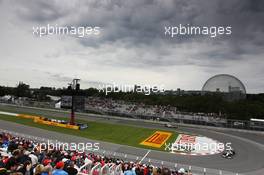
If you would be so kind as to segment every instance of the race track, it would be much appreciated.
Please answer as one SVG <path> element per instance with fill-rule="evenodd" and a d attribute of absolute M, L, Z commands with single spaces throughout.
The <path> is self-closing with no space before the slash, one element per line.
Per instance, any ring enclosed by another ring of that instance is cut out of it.
<path fill-rule="evenodd" d="M 233 147 L 236 151 L 237 155 L 232 159 L 227 160 L 221 157 L 221 154 L 206 156 L 190 156 L 174 154 L 159 151 L 149 150 L 127 146 L 103 142 L 100 142 L 100 154 L 110 155 L 122 158 L 126 160 L 140 160 L 143 158 L 142 162 L 151 163 L 159 166 L 163 165 L 171 168 L 184 166 L 188 168 L 190 164 L 193 172 L 201 173 L 205 170 L 202 168 L 206 168 L 207 174 L 219 174 L 219 170 L 223 170 L 222 174 L 234 174 L 263 175 L 264 173 L 264 134 L 258 134 L 237 132 L 226 130 L 221 131 L 212 129 L 192 128 L 180 127 L 179 130 L 185 132 L 193 133 L 209 137 L 224 143 L 231 142 Z M 32 136 L 41 137 L 48 139 L 57 140 L 64 142 L 99 142 L 93 140 L 85 139 L 80 137 L 72 136 L 31 127 L 21 125 L 5 121 L 0 121 L 0 128 L 5 130 L 12 131 Z M 92 121 L 102 121 L 106 122 L 126 124 L 158 129 L 169 129 L 157 123 L 152 123 L 141 121 L 126 120 L 117 118 L 106 120 L 98 115 L 77 113 L 77 118 Z M 14 106 L 0 105 L 0 111 L 5 111 L 29 114 L 36 114 L 49 117 L 53 116 L 60 117 L 69 116 L 69 112 L 43 109 L 18 107 Z"/>

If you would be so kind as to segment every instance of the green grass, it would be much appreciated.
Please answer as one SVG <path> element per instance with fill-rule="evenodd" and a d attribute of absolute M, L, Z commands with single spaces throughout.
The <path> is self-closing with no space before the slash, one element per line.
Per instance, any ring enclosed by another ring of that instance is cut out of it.
<path fill-rule="evenodd" d="M 82 120 L 77 120 L 77 122 L 86 123 L 88 124 L 88 128 L 84 130 L 75 130 L 53 126 L 44 125 L 40 124 L 34 123 L 32 119 L 26 119 L 13 116 L 4 115 L 0 115 L 0 120 L 3 120 L 18 123 L 23 125 L 35 127 L 43 129 L 57 132 L 72 135 L 83 137 L 95 140 L 103 141 L 136 147 L 151 149 L 160 150 L 164 151 L 165 144 L 160 148 L 153 148 L 138 144 L 143 141 L 157 130 L 153 129 L 136 127 L 136 126 L 123 125 L 119 124 L 114 124 L 98 122 Z M 170 131 L 167 131 L 173 133 L 171 137 L 167 141 L 167 143 L 171 143 L 177 139 L 178 133 Z M 54 119 L 59 119 L 68 120 L 68 118 L 52 117 Z M 159 131 L 164 131 L 163 129 Z"/>

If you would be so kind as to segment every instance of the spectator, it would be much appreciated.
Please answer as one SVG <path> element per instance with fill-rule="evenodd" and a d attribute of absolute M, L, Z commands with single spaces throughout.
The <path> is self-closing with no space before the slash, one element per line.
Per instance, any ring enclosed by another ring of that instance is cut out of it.
<path fill-rule="evenodd" d="M 32 165 L 30 161 L 25 161 L 27 162 L 24 162 L 23 166 L 18 169 L 18 172 L 20 172 L 25 175 L 29 175 L 33 174 L 33 172 Z"/>
<path fill-rule="evenodd" d="M 76 168 L 73 166 L 75 165 L 74 162 L 70 162 L 69 166 L 66 168 L 66 172 L 70 175 L 76 175 L 78 172 Z"/>
<path fill-rule="evenodd" d="M 41 175 L 52 175 L 52 167 L 50 166 L 45 166 Z"/>
<path fill-rule="evenodd" d="M 56 167 L 56 168 L 52 173 L 52 175 L 68 175 L 68 173 L 67 172 L 63 170 L 64 166 L 64 162 L 60 161 L 61 162 L 57 162 Z"/>
<path fill-rule="evenodd" d="M 35 168 L 34 171 L 34 175 L 41 175 L 43 173 L 44 167 L 42 164 L 38 164 Z"/>
<path fill-rule="evenodd" d="M 162 168 L 162 170 L 161 174 L 164 175 L 171 175 L 171 173 L 170 169 L 166 168 Z"/>

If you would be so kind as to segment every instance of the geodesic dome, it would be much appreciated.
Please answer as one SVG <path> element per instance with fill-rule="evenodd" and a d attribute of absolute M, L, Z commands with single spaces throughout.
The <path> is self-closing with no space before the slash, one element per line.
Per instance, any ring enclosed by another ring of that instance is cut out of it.
<path fill-rule="evenodd" d="M 246 90 L 244 85 L 239 79 L 234 76 L 226 74 L 218 74 L 220 75 L 216 75 L 208 79 L 203 86 L 202 91 L 205 92 L 217 92 L 230 93 L 239 92 L 243 94 L 246 94 Z"/>

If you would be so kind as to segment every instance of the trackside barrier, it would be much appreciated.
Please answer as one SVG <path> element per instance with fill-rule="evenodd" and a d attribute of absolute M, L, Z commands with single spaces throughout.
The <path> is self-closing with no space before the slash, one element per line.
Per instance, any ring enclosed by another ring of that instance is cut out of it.
<path fill-rule="evenodd" d="M 78 175 L 123 175 L 122 167 L 121 164 L 117 166 L 117 165 L 113 163 L 111 164 L 105 164 L 102 168 L 101 163 L 97 163 L 94 167 L 92 167 L 92 163 L 87 163 L 78 169 Z"/>
<path fill-rule="evenodd" d="M 38 116 L 23 114 L 19 114 L 6 112 L 0 111 L 0 115 L 1 114 L 7 115 L 14 116 L 27 119 L 32 119 L 33 121 L 33 122 L 41 124 L 53 126 L 65 128 L 77 130 L 80 130 L 80 126 L 68 124 L 59 123 L 59 122 L 45 120 L 45 118 Z"/>
<path fill-rule="evenodd" d="M 36 124 L 37 123 L 47 125 L 59 127 L 71 129 L 78 130 L 80 129 L 80 127 L 75 125 L 68 124 L 64 124 L 52 121 L 48 121 L 40 117 L 34 117 L 33 120 Z"/>
<path fill-rule="evenodd" d="M 123 175 L 122 169 L 122 165 L 120 163 L 115 169 L 114 175 Z"/>
<path fill-rule="evenodd" d="M 82 166 L 81 167 L 76 170 L 78 170 L 78 174 L 86 175 L 90 173 L 92 168 L 92 163 L 90 162 L 91 163 L 87 163 Z"/>
<path fill-rule="evenodd" d="M 109 175 L 110 173 L 110 166 L 109 168 L 108 164 L 106 164 L 101 168 L 100 173 L 100 175 Z"/>
<path fill-rule="evenodd" d="M 115 172 L 116 164 L 112 163 L 113 164 L 109 167 L 110 175 L 115 175 Z"/>
<path fill-rule="evenodd" d="M 100 175 L 100 171 L 102 167 L 101 164 L 102 163 L 98 163 L 91 169 L 91 173 L 90 171 L 89 175 Z"/>

